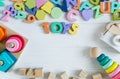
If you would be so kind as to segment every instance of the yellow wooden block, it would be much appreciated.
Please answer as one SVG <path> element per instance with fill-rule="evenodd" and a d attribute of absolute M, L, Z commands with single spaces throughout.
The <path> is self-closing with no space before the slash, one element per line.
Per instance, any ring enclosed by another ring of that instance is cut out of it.
<path fill-rule="evenodd" d="M 37 20 L 44 20 L 46 16 L 46 14 L 43 10 L 39 10 L 37 11 L 35 17 L 36 15 Z"/>
<path fill-rule="evenodd" d="M 49 1 L 48 1 L 40 8 L 43 10 L 49 14 L 50 14 L 53 7 L 53 4 Z"/>

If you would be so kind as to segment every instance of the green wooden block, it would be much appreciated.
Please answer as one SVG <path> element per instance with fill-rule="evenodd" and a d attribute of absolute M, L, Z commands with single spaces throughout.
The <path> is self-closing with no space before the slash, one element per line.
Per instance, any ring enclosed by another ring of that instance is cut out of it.
<path fill-rule="evenodd" d="M 120 20 L 120 15 L 119 17 L 120 13 L 120 9 L 116 10 L 112 15 L 112 19 L 115 20 Z"/>
<path fill-rule="evenodd" d="M 36 8 L 36 0 L 26 0 L 25 5 L 30 9 L 34 8 L 35 6 Z"/>
<path fill-rule="evenodd" d="M 35 15 L 38 21 L 39 20 L 44 20 L 46 16 L 46 13 L 42 10 L 37 10 L 36 15 Z"/>
<path fill-rule="evenodd" d="M 94 5 L 99 5 L 100 1 L 101 0 L 89 0 L 90 3 Z"/>

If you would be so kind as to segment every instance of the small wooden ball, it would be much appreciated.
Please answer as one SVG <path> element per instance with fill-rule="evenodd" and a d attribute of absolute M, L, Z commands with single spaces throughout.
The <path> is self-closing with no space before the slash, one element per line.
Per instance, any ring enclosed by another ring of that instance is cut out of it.
<path fill-rule="evenodd" d="M 101 50 L 99 48 L 95 47 L 94 47 L 90 49 L 90 55 L 92 58 L 96 58 L 100 56 L 101 54 Z"/>

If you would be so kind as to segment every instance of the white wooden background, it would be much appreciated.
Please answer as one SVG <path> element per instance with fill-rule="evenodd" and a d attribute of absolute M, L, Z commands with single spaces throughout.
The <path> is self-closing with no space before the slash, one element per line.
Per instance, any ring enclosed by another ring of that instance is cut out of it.
<path fill-rule="evenodd" d="M 81 17 L 82 16 L 77 17 L 78 21 L 76 22 L 79 23 L 81 27 L 79 29 L 79 33 L 75 35 L 71 35 L 67 34 L 63 35 L 64 34 L 54 34 L 52 33 L 47 35 L 46 33 L 45 35 L 43 28 L 39 26 L 42 22 L 51 20 L 50 21 L 52 22 L 57 21 L 67 22 L 63 16 L 59 19 L 54 19 L 52 18 L 48 15 L 45 21 L 38 21 L 34 23 L 30 24 L 25 24 L 27 23 L 22 22 L 22 20 L 18 20 L 11 18 L 10 18 L 9 22 L 4 22 L 0 21 L 2 23 L 8 27 L 14 30 L 23 35 L 29 39 L 29 41 L 22 55 L 19 60 L 16 64 L 14 68 L 14 69 L 21 68 L 36 68 L 43 67 L 45 71 L 45 73 L 50 72 L 54 72 L 58 74 L 62 72 L 67 71 L 70 75 L 71 76 L 78 76 L 78 72 L 82 69 L 86 71 L 90 74 L 98 72 L 100 72 L 104 73 L 104 71 L 95 60 L 89 57 L 89 51 L 90 47 L 92 47 L 96 46 L 101 48 L 103 52 L 104 53 L 113 59 L 119 62 L 120 64 L 120 54 L 116 51 L 100 40 L 99 38 L 101 30 L 105 28 L 105 26 L 111 19 L 110 15 L 103 15 L 105 16 L 99 19 L 92 19 L 89 21 L 83 21 Z M 1 75 L 0 78 L 5 79 L 27 79 L 24 77 L 22 77 L 16 74 L 15 75 L 13 71 L 7 74 L 0 74 Z M 11 2 L 7 0 L 5 0 L 6 4 L 6 5 L 11 4 Z M 1 10 L 5 8 L 0 8 L 0 10 Z M 0 17 L 2 16 L 0 13 Z M 91 77 L 87 78 L 90 79 L 90 78 Z"/>

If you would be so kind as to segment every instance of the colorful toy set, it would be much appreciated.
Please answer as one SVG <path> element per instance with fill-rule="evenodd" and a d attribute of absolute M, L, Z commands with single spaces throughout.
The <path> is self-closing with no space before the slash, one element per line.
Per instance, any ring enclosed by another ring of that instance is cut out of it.
<path fill-rule="evenodd" d="M 100 39 L 112 47 L 119 52 L 120 52 L 120 22 L 112 22 L 107 25 L 105 30 L 101 35 Z"/>
<path fill-rule="evenodd" d="M 114 61 L 104 54 L 102 54 L 99 48 L 93 47 L 95 48 L 92 48 L 90 53 L 91 57 L 97 58 L 96 59 L 99 63 L 109 76 L 110 78 L 115 79 L 120 79 L 120 68 L 119 64 L 115 61 Z"/>
<path fill-rule="evenodd" d="M 51 30 L 51 32 L 54 33 L 59 33 L 66 34 L 68 31 L 70 35 L 71 33 L 72 35 L 77 33 L 79 31 L 77 31 L 80 26 L 80 25 L 75 23 L 73 24 L 70 23 L 68 24 L 64 22 L 55 22 L 51 23 L 51 24 L 50 26 L 50 22 L 44 22 L 39 26 L 42 26 L 46 34 L 49 34 L 50 32 L 50 28 Z"/>
<path fill-rule="evenodd" d="M 86 21 L 87 21 L 94 17 L 97 18 L 99 18 L 103 16 L 103 14 L 112 14 L 112 19 L 115 20 L 120 20 L 120 17 L 118 15 L 120 11 L 119 9 L 120 5 L 119 4 L 120 0 L 111 2 L 108 0 L 91 0 L 83 2 L 82 2 L 79 0 L 53 0 L 49 1 L 43 0 L 10 0 L 14 2 L 14 4 L 9 5 L 5 8 L 7 9 L 3 11 L 4 16 L 5 15 L 1 20 L 6 21 L 8 21 L 9 16 L 14 17 L 18 19 L 25 19 L 24 22 L 31 23 L 35 21 L 36 20 L 43 20 L 45 19 L 47 14 L 52 15 L 50 16 L 56 19 L 60 18 L 62 16 L 63 12 L 67 12 L 67 17 L 66 19 L 71 22 L 76 22 L 74 21 L 78 20 L 71 16 L 73 15 L 78 16 L 81 14 L 82 18 Z M 104 8 L 104 3 L 107 6 L 105 7 Z"/>
<path fill-rule="evenodd" d="M 28 40 L 17 33 L 1 24 L 0 25 L 0 53 L 1 51 L 0 56 L 0 71 L 6 72 L 10 70 L 17 61 L 19 57 L 22 53 L 22 51 L 26 44 Z"/>

